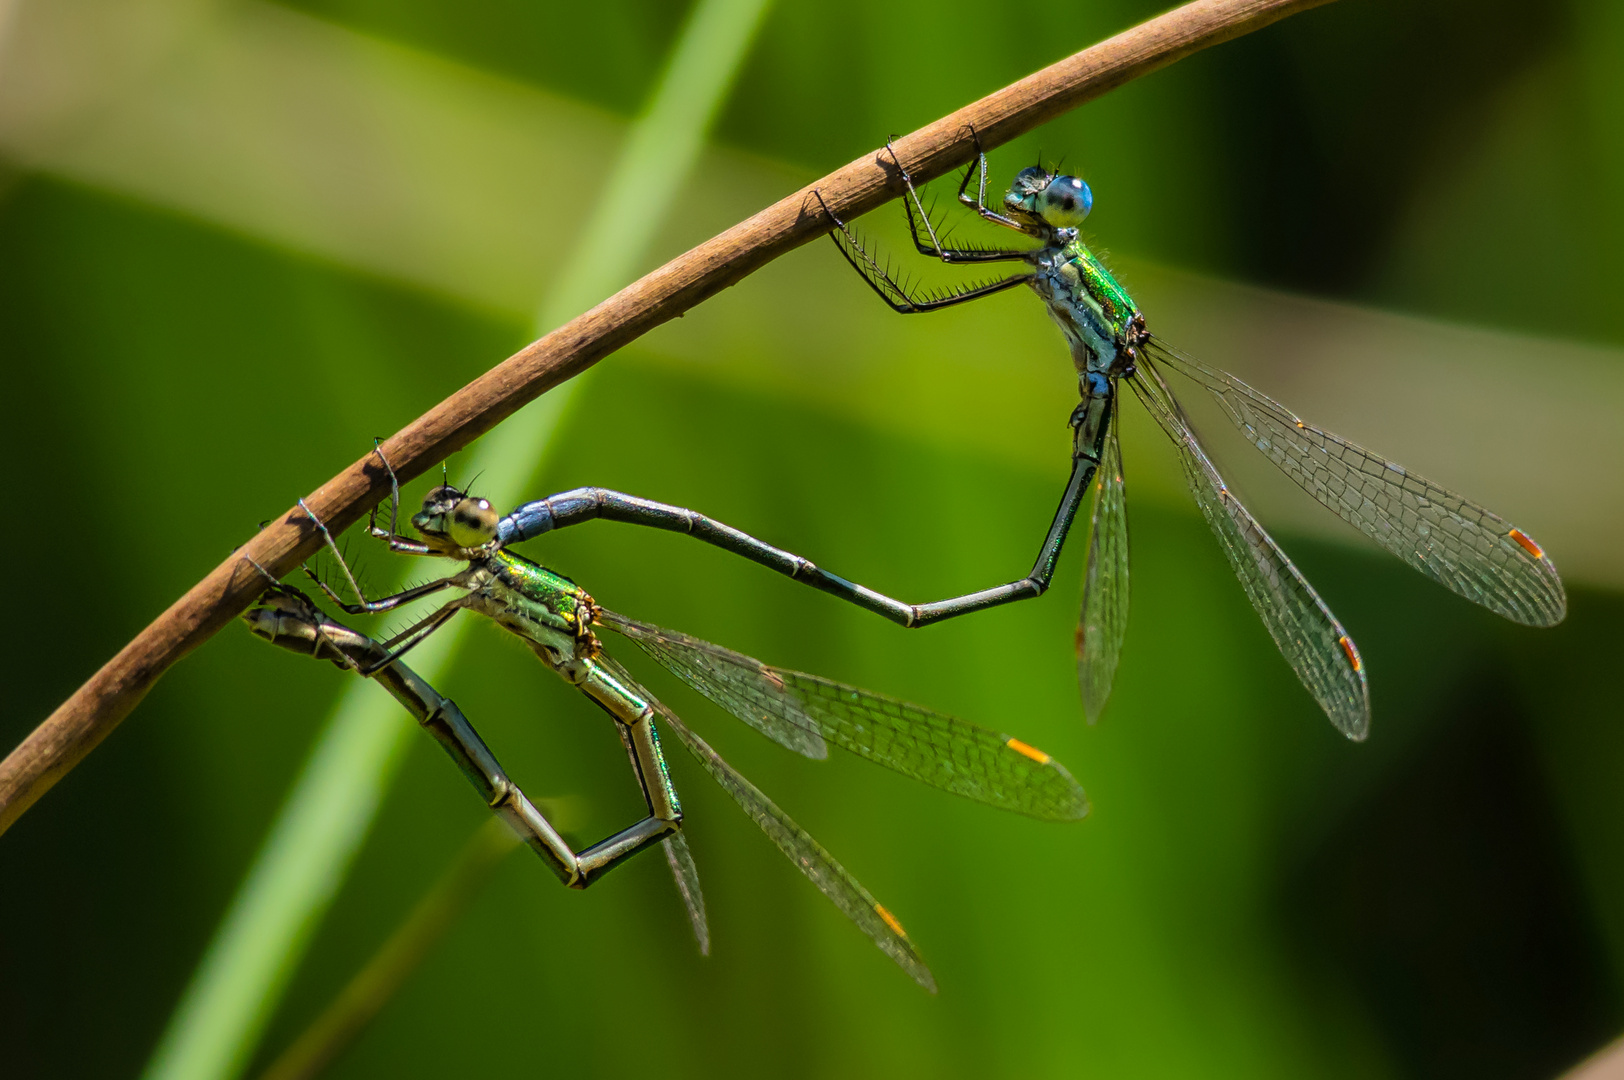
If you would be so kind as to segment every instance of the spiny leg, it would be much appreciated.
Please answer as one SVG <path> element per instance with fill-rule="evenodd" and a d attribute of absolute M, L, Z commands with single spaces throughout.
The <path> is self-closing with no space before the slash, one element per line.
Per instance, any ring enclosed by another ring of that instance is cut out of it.
<path fill-rule="evenodd" d="M 441 627 L 458 611 L 468 605 L 465 597 L 448 603 L 426 616 L 383 644 L 386 653 L 372 668 L 360 670 L 361 674 L 369 676 L 378 668 L 392 663 L 420 644 Z"/>
<path fill-rule="evenodd" d="M 359 602 L 355 604 L 346 603 L 333 589 L 307 566 L 303 567 L 304 571 L 333 603 L 349 614 L 377 613 L 387 611 L 447 588 L 456 586 L 457 580 L 454 575 L 404 590 L 396 594 L 373 601 L 368 600 L 326 525 L 300 498 L 297 503 L 319 530 L 331 555 L 337 562 Z"/>
<path fill-rule="evenodd" d="M 369 514 L 368 532 L 373 537 L 386 540 L 391 552 L 419 556 L 436 556 L 444 553 L 419 540 L 414 539 L 398 534 L 398 515 L 400 499 L 400 492 L 397 474 L 381 448 L 381 440 L 375 439 L 374 452 L 382 463 L 389 477 L 391 488 L 391 503 L 390 528 L 386 531 L 378 528 L 376 524 L 377 506 Z"/>
<path fill-rule="evenodd" d="M 381 439 L 374 438 L 374 452 L 383 465 L 390 481 L 391 493 L 390 525 L 387 532 L 378 528 L 376 523 L 377 505 L 373 506 L 369 514 L 368 531 L 371 536 L 388 541 L 391 550 L 411 554 L 434 554 L 426 545 L 401 535 L 398 531 L 398 518 L 400 499 L 400 489 L 397 474 L 381 448 Z"/>
<path fill-rule="evenodd" d="M 1035 275 L 1028 273 L 960 288 L 940 295 L 922 296 L 898 280 L 870 254 L 850 227 L 830 210 L 816 189 L 814 195 L 824 212 L 835 225 L 837 230 L 830 234 L 842 256 L 878 296 L 897 313 L 912 314 L 938 310 L 994 294 L 1032 281 Z"/>
<path fill-rule="evenodd" d="M 321 535 L 325 545 L 337 562 L 356 596 L 365 604 L 365 598 L 359 585 L 351 572 L 346 560 L 325 523 L 312 511 L 302 497 L 296 500 L 298 506 L 307 516 Z M 308 566 L 303 565 L 305 573 L 310 576 L 335 603 L 341 603 L 336 594 Z"/>
<path fill-rule="evenodd" d="M 1031 254 L 1029 250 L 973 248 L 959 249 L 945 248 L 936 233 L 934 223 L 921 202 L 913 181 L 888 139 L 886 147 L 906 188 L 906 194 L 903 203 L 912 238 L 918 252 L 950 264 L 969 264 L 1002 261 L 1025 261 Z M 985 155 L 980 155 L 983 199 L 985 191 Z M 968 168 L 960 188 L 960 200 L 964 201 L 964 189 L 968 182 L 970 172 Z M 929 239 L 928 243 L 921 239 L 919 232 L 919 221 L 922 221 Z M 1020 228 L 1007 219 L 992 215 L 999 222 Z M 985 207 L 978 205 L 977 209 L 984 217 L 989 215 Z M 918 220 L 915 216 L 915 208 L 918 212 Z"/>
<path fill-rule="evenodd" d="M 986 194 L 988 169 L 986 155 L 980 143 L 979 136 L 972 125 L 968 127 L 977 152 L 978 173 L 979 177 L 978 192 L 976 199 L 972 202 L 966 192 L 971 172 L 968 168 L 959 188 L 958 197 L 960 203 L 976 211 L 980 217 L 996 224 L 1030 235 L 1026 226 L 994 211 L 986 206 Z"/>

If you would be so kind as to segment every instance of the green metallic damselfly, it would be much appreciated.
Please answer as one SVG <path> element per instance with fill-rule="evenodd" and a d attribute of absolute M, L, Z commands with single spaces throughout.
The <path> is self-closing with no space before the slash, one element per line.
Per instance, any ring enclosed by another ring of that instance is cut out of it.
<path fill-rule="evenodd" d="M 1072 477 L 1031 574 L 1022 582 L 952 602 L 952 615 L 1038 594 L 1046 588 L 1085 487 L 1096 487 L 1077 643 L 1078 673 L 1087 714 L 1097 716 L 1109 694 L 1126 626 L 1128 587 L 1127 521 L 1116 412 L 1117 386 L 1124 379 L 1178 450 L 1187 483 L 1257 612 L 1292 668 L 1340 731 L 1357 740 L 1369 733 L 1369 701 L 1364 665 L 1351 638 L 1308 582 L 1229 489 L 1205 452 L 1165 375 L 1172 371 L 1207 391 L 1252 444 L 1320 503 L 1431 579 L 1515 622 L 1551 626 L 1566 616 L 1566 596 L 1552 561 L 1528 535 L 1488 510 L 1302 419 L 1232 375 L 1202 364 L 1153 337 L 1137 304 L 1080 237 L 1078 228 L 1092 208 L 1092 194 L 1084 180 L 1032 165 L 1018 173 L 1003 199 L 1003 214 L 986 206 L 987 160 L 979 153 L 958 187 L 958 199 L 985 220 L 1038 240 L 1037 249 L 946 248 L 905 169 L 890 155 L 907 192 L 903 204 L 916 250 L 949 264 L 1025 262 L 1025 272 L 927 297 L 913 293 L 870 256 L 854 233 L 833 215 L 835 244 L 861 277 L 895 312 L 910 314 L 937 310 L 1026 284 L 1043 299 L 1070 347 L 1082 398 L 1071 417 L 1074 436 Z M 977 196 L 967 194 L 972 175 L 979 177 Z"/>
<path fill-rule="evenodd" d="M 1061 764 L 1026 742 L 921 707 L 809 674 L 771 666 L 719 646 L 607 611 L 575 583 L 502 548 L 495 535 L 499 518 L 487 502 L 446 484 L 430 491 L 413 522 L 421 541 L 373 528 L 401 552 L 461 560 L 463 571 L 379 600 L 348 604 L 316 577 L 328 597 L 352 614 L 387 611 L 448 588 L 464 592 L 388 641 L 379 644 L 325 617 L 302 594 L 279 585 L 246 617 L 255 633 L 301 652 L 329 659 L 380 681 L 438 738 L 492 808 L 507 820 L 568 886 L 581 888 L 645 847 L 667 840 L 666 850 L 703 942 L 705 938 L 697 878 L 680 835 L 682 809 L 664 762 L 655 725 L 657 715 L 796 865 L 890 956 L 928 989 L 935 984 L 898 922 L 818 844 L 729 765 L 606 653 L 594 630 L 605 628 L 629 639 L 664 667 L 765 736 L 807 757 L 825 758 L 828 743 L 943 790 L 1040 819 L 1071 822 L 1087 814 L 1087 796 Z M 649 811 L 644 819 L 584 851 L 574 852 L 506 777 L 461 712 L 398 661 L 463 608 L 485 615 L 521 638 L 542 661 L 616 720 Z M 316 521 L 352 588 L 363 594 L 326 529 Z"/>
<path fill-rule="evenodd" d="M 868 253 L 855 233 L 823 205 L 841 254 L 892 309 L 905 315 L 934 311 L 1024 285 L 1042 297 L 1070 347 L 1082 399 L 1069 418 L 1074 432 L 1071 476 L 1030 572 L 1015 582 L 926 604 L 909 604 L 827 572 L 809 561 L 693 511 L 596 488 L 583 488 L 519 507 L 498 524 L 498 539 L 507 544 L 596 517 L 689 533 L 911 628 L 1039 595 L 1048 589 L 1063 545 L 1089 486 L 1096 490 L 1075 648 L 1085 714 L 1092 722 L 1105 707 L 1120 655 L 1128 611 L 1128 531 L 1117 417 L 1118 385 L 1125 380 L 1176 448 L 1190 489 L 1266 628 L 1297 675 L 1338 729 L 1354 740 L 1369 733 L 1369 697 L 1363 662 L 1351 637 L 1299 571 L 1223 482 L 1167 381 L 1173 372 L 1207 391 L 1252 444 L 1321 504 L 1431 579 L 1517 623 L 1550 627 L 1564 618 L 1567 599 L 1553 563 L 1531 536 L 1484 508 L 1310 423 L 1233 376 L 1202 364 L 1153 337 L 1137 304 L 1080 238 L 1078 228 L 1093 205 L 1085 181 L 1034 165 L 1017 174 L 998 212 L 986 206 L 987 160 L 980 152 L 958 187 L 958 200 L 985 220 L 1039 241 L 1030 249 L 946 248 L 895 153 L 889 161 L 905 189 L 904 210 L 916 250 L 950 265 L 1025 262 L 1024 272 L 928 296 L 909 289 Z M 969 195 L 971 176 L 979 176 L 978 193 Z"/>

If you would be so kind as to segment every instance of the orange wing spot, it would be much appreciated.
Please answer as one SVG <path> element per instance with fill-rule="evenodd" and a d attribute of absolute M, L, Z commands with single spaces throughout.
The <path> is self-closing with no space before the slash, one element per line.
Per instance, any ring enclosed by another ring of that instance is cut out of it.
<path fill-rule="evenodd" d="M 1015 738 L 1009 738 L 1006 742 L 1006 746 L 1041 765 L 1047 765 L 1052 759 L 1048 754 Z"/>
<path fill-rule="evenodd" d="M 907 934 L 899 920 L 882 905 L 877 903 L 873 906 L 875 911 L 887 925 L 891 929 L 899 936 L 906 939 Z"/>
<path fill-rule="evenodd" d="M 1358 673 L 1362 668 L 1362 661 L 1356 647 L 1349 637 L 1344 635 L 1338 638 L 1338 643 L 1347 657 L 1354 671 Z"/>
<path fill-rule="evenodd" d="M 1298 429 L 1305 429 L 1305 423 L 1299 420 L 1295 422 Z"/>
<path fill-rule="evenodd" d="M 1086 637 L 1084 625 L 1080 621 L 1074 635 L 1075 652 L 1079 660 L 1083 658 L 1085 650 L 1085 641 Z"/>
<path fill-rule="evenodd" d="M 1518 529 L 1512 528 L 1507 535 L 1536 559 L 1544 559 L 1544 552 L 1532 539 Z"/>

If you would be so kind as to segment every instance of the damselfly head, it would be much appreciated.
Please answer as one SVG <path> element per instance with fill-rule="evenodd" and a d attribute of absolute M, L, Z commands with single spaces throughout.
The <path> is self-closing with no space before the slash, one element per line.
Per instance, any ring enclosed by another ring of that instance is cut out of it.
<path fill-rule="evenodd" d="M 1017 174 L 1003 200 L 1007 209 L 1059 229 L 1076 227 L 1087 217 L 1092 207 L 1092 193 L 1087 184 L 1079 177 L 1053 174 L 1038 166 L 1031 166 Z"/>
<path fill-rule="evenodd" d="M 470 496 L 462 490 L 450 485 L 441 485 L 429 491 L 425 497 L 422 511 L 412 517 L 412 525 L 427 538 L 446 540 L 459 548 L 476 548 L 495 538 L 499 516 L 488 500 Z"/>

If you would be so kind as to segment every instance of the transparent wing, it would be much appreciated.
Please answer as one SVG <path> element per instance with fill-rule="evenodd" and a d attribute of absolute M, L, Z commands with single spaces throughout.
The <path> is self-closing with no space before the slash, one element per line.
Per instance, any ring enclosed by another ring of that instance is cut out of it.
<path fill-rule="evenodd" d="M 669 728 L 710 775 L 732 797 L 796 867 L 800 869 L 835 906 L 924 988 L 935 994 L 937 987 L 929 970 L 913 946 L 898 920 L 887 910 L 811 836 L 730 765 L 668 709 L 649 696 Z M 630 678 L 616 663 L 617 674 Z"/>
<path fill-rule="evenodd" d="M 1494 513 L 1333 434 L 1306 423 L 1278 403 L 1238 379 L 1156 343 L 1151 348 L 1158 359 L 1208 390 L 1233 422 L 1259 450 L 1316 500 L 1429 578 L 1511 620 L 1528 625 L 1547 626 L 1560 622 L 1566 614 L 1565 590 L 1551 561 L 1531 538 Z"/>
<path fill-rule="evenodd" d="M 768 666 L 755 659 L 687 635 L 640 623 L 608 611 L 600 611 L 599 622 L 633 640 L 658 662 L 726 710 L 762 730 L 798 729 L 914 779 L 992 805 L 1047 820 L 1075 820 L 1087 814 L 1087 796 L 1067 771 L 1049 755 L 1017 739 L 912 704 L 803 673 Z"/>
<path fill-rule="evenodd" d="M 812 759 L 827 759 L 827 747 L 818 725 L 786 699 L 782 682 L 766 673 L 770 670 L 754 659 L 680 633 L 648 625 L 600 608 L 598 623 L 631 639 L 663 666 L 741 720 L 779 744 Z"/>
<path fill-rule="evenodd" d="M 1129 563 L 1125 492 L 1116 412 L 1113 412 L 1096 478 L 1096 492 L 1088 543 L 1080 619 L 1076 635 L 1077 669 L 1085 716 L 1091 724 L 1099 718 L 1109 697 L 1125 634 L 1129 599 Z"/>
<path fill-rule="evenodd" d="M 701 955 L 708 956 L 710 952 L 710 940 L 705 903 L 699 880 L 696 866 L 684 832 L 679 831 L 670 835 L 662 844 L 675 883 L 689 917 Z"/>
<path fill-rule="evenodd" d="M 1285 658 L 1337 728 L 1351 739 L 1361 740 L 1368 734 L 1369 716 L 1368 690 L 1357 647 L 1317 594 L 1242 504 L 1229 492 L 1153 368 L 1142 364 L 1140 372 L 1129 378 L 1134 390 L 1178 449 L 1189 486 L 1252 603 Z"/>

